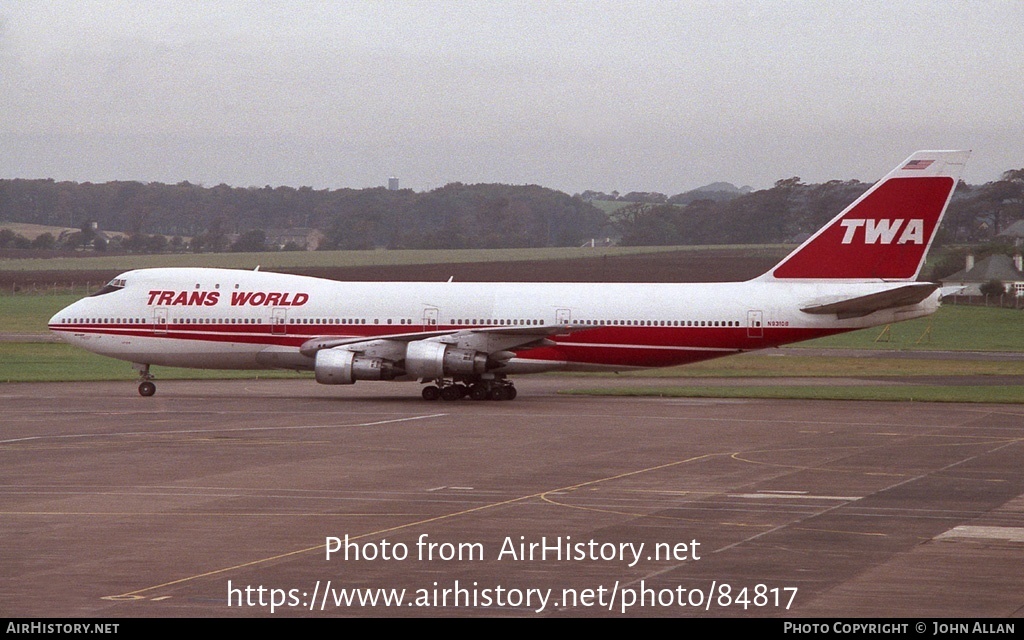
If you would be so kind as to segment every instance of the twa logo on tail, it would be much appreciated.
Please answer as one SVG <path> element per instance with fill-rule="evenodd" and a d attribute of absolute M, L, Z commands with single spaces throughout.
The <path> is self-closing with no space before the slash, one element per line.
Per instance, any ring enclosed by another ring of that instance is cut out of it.
<path fill-rule="evenodd" d="M 844 219 L 840 223 L 846 230 L 841 244 L 853 244 L 858 229 L 863 229 L 863 239 L 865 244 L 891 244 L 902 227 L 902 231 L 896 244 L 924 244 L 924 219 L 909 219 L 904 227 L 904 219 L 867 220 L 863 219 Z"/>
<path fill-rule="evenodd" d="M 798 248 L 762 278 L 771 279 L 916 280 L 970 151 L 919 151 L 903 162 Z"/>

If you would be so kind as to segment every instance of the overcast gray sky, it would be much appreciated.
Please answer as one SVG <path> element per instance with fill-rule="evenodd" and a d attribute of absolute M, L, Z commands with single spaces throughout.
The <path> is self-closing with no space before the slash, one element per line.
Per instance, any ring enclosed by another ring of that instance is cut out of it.
<path fill-rule="evenodd" d="M 534 183 L 576 194 L 586 189 L 678 193 L 719 179 L 763 189 L 779 178 L 876 180 L 917 148 L 973 148 L 965 179 L 975 185 L 997 179 L 1003 170 L 1024 167 L 1024 2 L 851 1 L 847 2 L 515 1 L 213 2 L 0 0 L 0 177 L 87 181 L 130 180 L 259 186 L 367 187 L 385 185 L 389 176 L 399 176 L 402 186 L 424 191 L 452 182 Z"/>

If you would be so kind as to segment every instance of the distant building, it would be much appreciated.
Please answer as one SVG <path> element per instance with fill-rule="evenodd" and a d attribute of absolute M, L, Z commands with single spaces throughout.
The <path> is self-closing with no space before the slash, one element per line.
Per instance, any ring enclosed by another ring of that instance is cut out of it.
<path fill-rule="evenodd" d="M 122 233 L 108 233 L 100 229 L 98 222 L 90 221 L 88 224 L 83 226 L 83 229 L 77 229 L 69 228 L 60 232 L 57 238 L 57 244 L 65 244 L 73 235 L 84 233 L 86 229 L 91 236 L 87 243 L 91 244 L 96 241 L 107 244 L 112 240 L 116 238 L 122 238 L 126 235 Z"/>
<path fill-rule="evenodd" d="M 957 286 L 963 286 L 962 295 L 981 295 L 980 287 L 984 284 L 993 281 L 1002 282 L 1008 293 L 1018 296 L 1024 296 L 1024 265 L 1020 253 L 1012 257 L 1001 254 L 989 256 L 975 263 L 974 257 L 969 255 L 964 269 L 945 278 L 941 282 L 944 287 Z"/>
<path fill-rule="evenodd" d="M 388 191 L 399 191 L 399 177 L 390 177 L 388 180 Z"/>
<path fill-rule="evenodd" d="M 1024 245 L 1024 220 L 1019 220 L 1014 223 L 998 234 L 1000 236 L 1010 238 L 1013 240 L 1015 246 L 1019 247 Z"/>
<path fill-rule="evenodd" d="M 309 228 L 293 228 L 291 229 L 271 229 L 266 231 L 267 246 L 279 250 L 284 248 L 290 244 L 298 247 L 304 250 L 313 251 L 317 250 L 325 238 L 325 235 L 317 229 Z"/>

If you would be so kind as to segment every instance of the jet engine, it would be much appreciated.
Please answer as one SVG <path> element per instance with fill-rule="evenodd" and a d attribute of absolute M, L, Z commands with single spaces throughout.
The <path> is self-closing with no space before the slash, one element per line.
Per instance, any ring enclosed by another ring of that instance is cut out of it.
<path fill-rule="evenodd" d="M 419 378 L 431 380 L 457 375 L 473 375 L 485 373 L 488 368 L 488 354 L 470 349 L 459 348 L 441 342 L 421 340 L 409 343 L 406 350 L 404 367 L 406 374 Z"/>
<path fill-rule="evenodd" d="M 315 380 L 322 384 L 352 384 L 358 380 L 392 380 L 400 376 L 409 376 L 421 379 L 433 380 L 454 376 L 471 376 L 485 373 L 490 367 L 488 354 L 471 349 L 467 349 L 436 341 L 419 340 L 405 344 L 404 362 L 395 363 L 400 353 L 395 353 L 386 358 L 363 355 L 357 352 L 339 348 L 322 349 L 316 352 L 314 364 Z"/>
<path fill-rule="evenodd" d="M 393 380 L 400 372 L 395 371 L 392 363 L 384 359 L 361 356 L 355 352 L 341 349 L 323 349 L 316 353 L 314 368 L 316 382 L 323 384 L 353 384 L 357 380 Z"/>

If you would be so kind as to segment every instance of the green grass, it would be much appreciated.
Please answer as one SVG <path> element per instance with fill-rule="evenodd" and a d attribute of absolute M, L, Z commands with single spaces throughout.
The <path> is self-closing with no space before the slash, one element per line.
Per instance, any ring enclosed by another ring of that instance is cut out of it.
<path fill-rule="evenodd" d="M 1024 403 L 1024 386 L 1015 385 L 967 386 L 917 385 L 892 385 L 852 386 L 771 386 L 699 387 L 695 386 L 603 389 L 576 389 L 563 391 L 560 393 L 574 395 L 648 397 L 744 398 L 773 399 L 858 400 L 978 403 Z"/>
<path fill-rule="evenodd" d="M 593 200 L 589 203 L 607 215 L 612 214 L 619 210 L 636 203 L 622 201 L 602 200 Z"/>
<path fill-rule="evenodd" d="M 746 355 L 726 357 L 689 365 L 620 373 L 592 373 L 571 375 L 585 377 L 610 378 L 616 377 L 666 379 L 704 378 L 777 377 L 873 377 L 900 376 L 904 377 L 976 375 L 1024 375 L 1024 362 L 979 360 L 958 360 L 952 363 L 948 360 L 902 359 L 867 357 L 827 356 L 801 356 L 794 350 L 785 352 L 760 352 Z"/>
<path fill-rule="evenodd" d="M 620 374 L 629 378 L 674 379 L 727 378 L 781 378 L 804 377 L 827 378 L 865 377 L 869 378 L 890 377 L 897 381 L 901 378 L 969 375 L 973 376 L 1024 375 L 1024 363 L 977 360 L 944 361 L 936 360 L 801 356 L 771 357 L 750 355 L 721 359 L 693 365 Z M 128 363 L 96 355 L 63 343 L 32 343 L 0 342 L 0 381 L 51 381 L 131 379 L 136 375 Z M 154 371 L 162 379 L 221 378 L 251 378 L 258 374 L 251 372 L 226 372 L 154 367 Z M 260 377 L 295 377 L 294 372 L 258 372 Z M 610 378 L 617 374 L 571 374 L 580 377 Z"/>
<path fill-rule="evenodd" d="M 130 363 L 97 355 L 63 343 L 0 343 L 0 382 L 56 382 L 73 381 L 136 380 L 139 376 Z M 311 379 L 311 375 L 285 371 L 230 371 L 185 369 L 165 367 L 152 367 L 151 372 L 160 380 L 183 379 L 243 379 L 260 378 L 293 379 L 304 376 Z"/>
<path fill-rule="evenodd" d="M 795 348 L 841 348 L 907 350 L 966 350 L 989 351 L 1024 351 L 1024 310 L 1003 309 L 994 307 L 963 306 L 943 305 L 936 313 L 928 317 L 890 325 L 888 331 L 882 326 L 800 343 Z"/>
<path fill-rule="evenodd" d="M 73 231 L 78 230 L 67 227 L 64 227 L 34 224 L 30 223 L 2 222 L 0 225 L 0 229 L 6 229 L 32 240 L 45 233 L 49 233 L 56 238 L 64 231 Z"/>
<path fill-rule="evenodd" d="M 65 293 L 54 295 L 46 295 L 42 294 L 32 295 L 19 294 L 15 295 L 0 295 L 0 333 L 45 333 L 47 329 L 47 322 L 54 314 L 63 308 L 84 297 L 84 293 L 73 294 Z"/>

